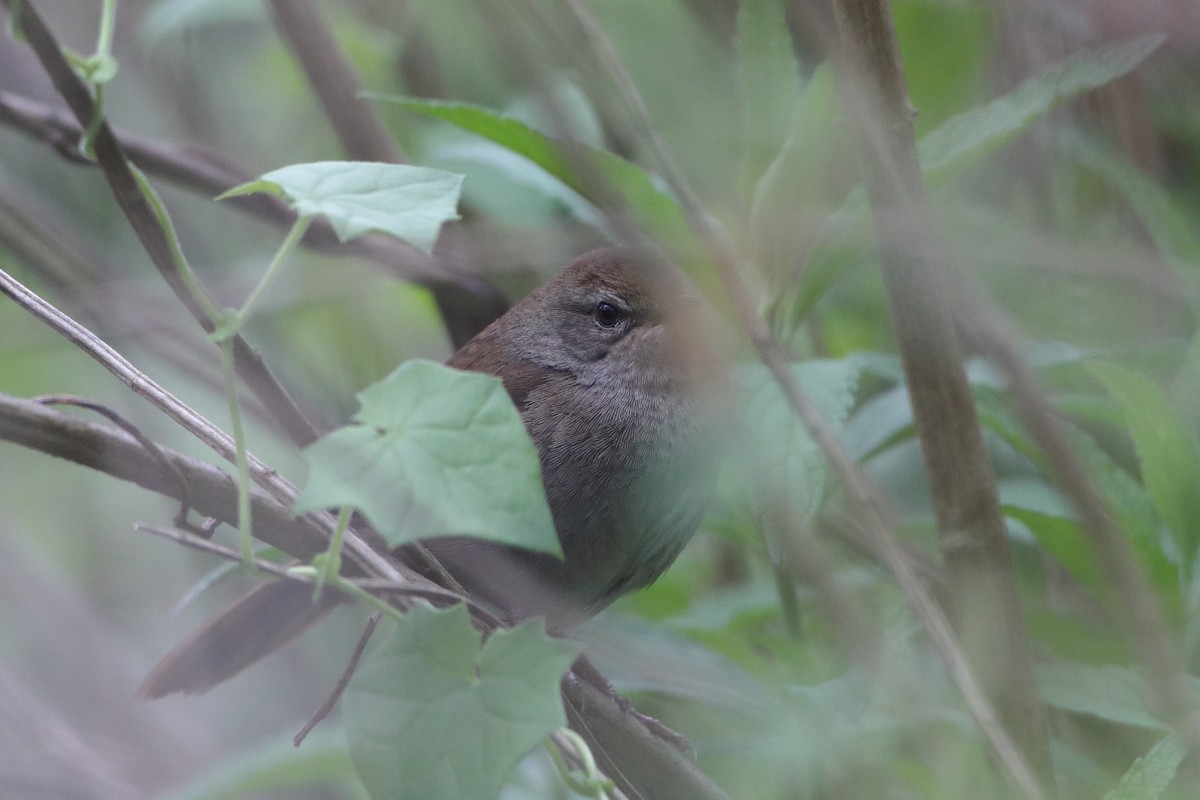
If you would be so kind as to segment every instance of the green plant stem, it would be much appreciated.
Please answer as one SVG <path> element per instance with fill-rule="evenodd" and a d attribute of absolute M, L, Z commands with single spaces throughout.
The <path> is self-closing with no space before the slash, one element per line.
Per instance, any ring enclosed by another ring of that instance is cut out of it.
<path fill-rule="evenodd" d="M 329 586 L 364 603 L 370 607 L 397 622 L 402 621 L 404 615 L 402 611 L 338 574 L 332 574 L 327 582 Z M 319 570 L 315 567 L 306 565 L 290 568 L 289 573 L 298 577 L 316 580 L 319 576 Z"/>
<path fill-rule="evenodd" d="M 24 44 L 27 40 L 22 29 L 21 18 L 23 7 L 23 0 L 12 0 L 9 5 L 9 19 L 8 32 L 13 41 Z"/>
<path fill-rule="evenodd" d="M 238 494 L 237 503 L 240 540 L 240 550 L 245 567 L 252 572 L 257 572 L 252 550 L 251 505 L 248 462 L 243 423 L 237 396 L 236 378 L 234 369 L 232 339 L 220 342 L 221 359 L 230 411 L 232 432 L 236 447 L 236 463 L 238 475 Z"/>
<path fill-rule="evenodd" d="M 81 77 L 91 85 L 93 92 L 93 112 L 79 144 L 79 152 L 87 158 L 95 158 L 94 141 L 104 121 L 104 83 L 112 76 L 112 72 L 97 80 L 96 73 L 108 62 L 112 62 L 112 51 L 113 33 L 115 26 L 116 0 L 103 0 L 96 52 L 84 59 L 80 59 L 67 51 L 67 59 L 76 61 L 76 67 L 82 71 Z"/>
<path fill-rule="evenodd" d="M 258 284 L 254 289 L 237 315 L 237 323 L 239 328 L 254 311 L 265 293 L 279 275 L 282 265 L 290 254 L 294 251 L 306 232 L 313 219 L 309 216 L 300 216 L 295 222 L 274 256 L 266 272 Z"/>
<path fill-rule="evenodd" d="M 787 632 L 792 639 L 800 640 L 802 636 L 802 629 L 800 611 L 795 582 L 790 572 L 783 566 L 777 564 L 772 567 L 774 579 Z"/>
<path fill-rule="evenodd" d="M 233 349 L 233 338 L 220 341 L 222 368 L 230 410 L 232 432 L 236 449 L 235 461 L 237 469 L 238 498 L 237 502 L 240 549 L 244 564 L 250 571 L 257 571 L 253 559 L 249 468 L 243 423 L 237 396 Z M 171 219 L 161 199 L 143 172 L 130 162 L 129 168 L 163 233 L 167 243 L 172 263 L 182 282 L 193 299 L 215 325 L 225 316 L 207 296 L 184 255 Z"/>
<path fill-rule="evenodd" d="M 94 111 L 81 139 L 78 148 L 80 153 L 88 159 L 95 159 L 94 141 L 105 119 L 103 110 L 104 100 L 104 88 L 102 84 L 96 83 L 93 89 Z"/>
<path fill-rule="evenodd" d="M 96 49 L 96 55 L 102 58 L 111 56 L 113 37 L 115 26 L 116 0 L 104 0 L 102 7 L 100 25 Z"/>
<path fill-rule="evenodd" d="M 582 774 L 578 771 L 572 770 L 566 762 L 552 736 L 544 742 L 546 749 L 565 783 L 575 792 L 599 800 L 608 800 L 608 789 L 613 786 L 612 781 L 606 778 L 600 773 L 591 750 L 579 734 L 567 727 L 557 730 L 558 735 L 568 740 L 583 762 Z"/>
<path fill-rule="evenodd" d="M 325 586 L 340 574 L 341 564 L 341 552 L 345 534 L 353 513 L 353 506 L 344 506 L 339 513 L 337 524 L 330 541 L 327 551 L 314 560 L 314 564 L 319 558 L 320 562 L 314 590 L 313 603 L 318 602 Z"/>
<path fill-rule="evenodd" d="M 203 289 L 183 254 L 177 235 L 168 213 L 159 196 L 143 172 L 131 162 L 127 162 L 129 169 L 155 217 L 164 235 L 174 267 L 192 299 L 202 310 L 214 324 L 222 317 L 222 313 L 211 300 Z"/>
<path fill-rule="evenodd" d="M 281 266 L 303 236 L 311 221 L 311 217 L 300 217 L 280 246 L 266 272 L 240 311 L 219 312 L 212 306 L 212 316 L 218 323 L 211 335 L 220 348 L 233 436 L 235 441 L 238 476 L 238 522 L 241 554 L 246 568 L 256 572 L 252 551 L 252 530 L 250 512 L 249 473 L 244 428 L 238 400 L 233 351 L 234 338 L 265 292 L 280 272 Z M 324 554 L 314 590 L 314 602 L 318 599 L 330 577 L 340 574 L 340 551 L 352 509 L 342 509 L 328 552 Z M 198 282 L 186 262 L 162 204 L 159 200 L 153 209 L 167 231 L 173 257 L 187 286 L 194 296 L 207 302 L 206 296 L 200 291 Z M 135 175 L 149 195 L 153 193 L 143 175 L 134 168 Z"/>

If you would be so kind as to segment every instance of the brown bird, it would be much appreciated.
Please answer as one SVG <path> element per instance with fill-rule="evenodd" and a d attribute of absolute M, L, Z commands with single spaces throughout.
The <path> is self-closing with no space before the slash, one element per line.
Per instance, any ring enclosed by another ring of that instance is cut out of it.
<path fill-rule="evenodd" d="M 478 601 L 509 622 L 540 614 L 558 631 L 599 612 L 620 595 L 650 584 L 672 563 L 697 528 L 713 486 L 720 416 L 725 410 L 727 373 L 714 341 L 712 316 L 678 270 L 619 248 L 603 248 L 578 257 L 562 273 L 526 297 L 455 353 L 449 366 L 500 376 L 537 448 L 545 489 L 564 559 L 463 536 L 423 542 L 444 569 Z M 278 581 L 258 588 L 175 648 L 147 677 L 138 693 L 144 697 L 203 692 L 290 640 L 344 599 L 332 595 L 313 605 L 310 586 Z"/>

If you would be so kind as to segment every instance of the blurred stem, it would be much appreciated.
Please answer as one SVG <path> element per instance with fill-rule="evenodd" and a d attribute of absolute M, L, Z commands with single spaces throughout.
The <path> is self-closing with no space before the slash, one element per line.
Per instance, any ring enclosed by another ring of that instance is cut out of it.
<path fill-rule="evenodd" d="M 1040 785 L 1036 792 L 1053 791 L 1054 777 L 1041 702 L 1037 690 L 1032 648 L 1024 620 L 998 492 L 965 372 L 946 287 L 953 275 L 937 236 L 920 169 L 913 129 L 914 110 L 910 102 L 891 16 L 884 0 L 837 0 L 834 4 L 840 39 L 836 66 L 839 94 L 861 149 L 880 265 L 938 522 L 939 541 L 952 591 L 955 627 L 980 683 Z"/>
<path fill-rule="evenodd" d="M 321 5 L 313 0 L 267 0 L 277 32 L 289 47 L 305 76 L 344 152 L 350 159 L 391 163 L 407 163 L 405 154 L 372 105 L 361 100 L 363 82 L 322 13 Z"/>
<path fill-rule="evenodd" d="M 801 619 L 797 592 L 794 579 L 788 570 L 782 564 L 772 563 L 772 569 L 773 575 L 787 632 L 792 638 L 799 640 L 802 634 L 801 625 Z"/>
<path fill-rule="evenodd" d="M 314 604 L 318 602 L 326 583 L 332 582 L 340 573 L 341 565 L 341 551 L 345 533 L 354 511 L 353 506 L 345 506 L 340 511 L 335 529 L 330 541 L 329 548 L 320 558 L 321 560 L 318 566 L 318 574 L 314 590 L 313 600 Z"/>
<path fill-rule="evenodd" d="M 223 372 L 225 377 L 226 391 L 230 412 L 232 433 L 236 447 L 237 489 L 237 512 L 241 554 L 245 567 L 252 572 L 257 571 L 252 550 L 251 508 L 248 463 L 243 422 L 237 395 L 236 375 L 233 364 L 232 339 L 226 339 L 219 342 Z"/>

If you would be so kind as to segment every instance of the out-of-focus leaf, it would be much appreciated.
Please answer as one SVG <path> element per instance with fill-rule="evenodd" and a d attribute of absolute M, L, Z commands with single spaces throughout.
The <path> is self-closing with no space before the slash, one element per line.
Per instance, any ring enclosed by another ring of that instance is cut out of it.
<path fill-rule="evenodd" d="M 1000 498 L 1006 517 L 1025 526 L 1043 548 L 1060 562 L 1080 584 L 1092 589 L 1102 589 L 1102 577 L 1090 542 L 1082 533 L 1067 503 L 1054 487 L 1039 477 L 1004 478 L 999 483 Z"/>
<path fill-rule="evenodd" d="M 783 3 L 779 0 L 745 0 L 738 5 L 737 28 L 737 53 L 744 125 L 741 177 L 743 187 L 751 186 L 758 179 L 779 149 L 788 132 L 789 124 L 800 96 L 800 76 L 794 48 L 785 20 Z"/>
<path fill-rule="evenodd" d="M 900 385 L 878 394 L 862 405 L 847 422 L 841 438 L 849 453 L 859 461 L 865 461 L 881 451 L 914 435 L 912 411 L 906 386 Z"/>
<path fill-rule="evenodd" d="M 951 115 L 981 101 L 984 67 L 994 57 L 989 48 L 992 28 L 991 14 L 987 6 L 971 3 L 946 3 L 939 0 L 908 0 L 890 6 L 904 62 L 904 77 L 912 103 L 918 111 L 915 123 L 919 135 L 935 127 Z"/>
<path fill-rule="evenodd" d="M 536 619 L 512 629 L 495 631 L 482 646 L 462 605 L 441 611 L 415 605 L 380 648 L 371 654 L 353 678 L 343 700 L 346 732 L 353 761 L 372 798 L 379 800 L 406 797 L 428 800 L 493 800 L 520 758 L 566 721 L 559 694 L 559 680 L 578 654 L 577 644 L 547 636 Z"/>
<path fill-rule="evenodd" d="M 1124 635 L 1112 626 L 1106 625 L 1106 620 L 1080 619 L 1075 609 L 1059 612 L 1031 605 L 1026 616 L 1027 626 L 1043 651 L 1057 658 L 1087 663 L 1121 663 L 1130 656 Z"/>
<path fill-rule="evenodd" d="M 1132 162 L 1105 148 L 1097 142 L 1077 134 L 1063 134 L 1069 151 L 1085 166 L 1119 189 L 1144 224 L 1155 245 L 1165 256 L 1194 265 L 1200 264 L 1200 238 L 1194 220 L 1179 203 L 1174 202 L 1163 186 L 1142 172 Z"/>
<path fill-rule="evenodd" d="M 756 262 L 777 289 L 772 293 L 779 307 L 772 310 L 772 315 L 798 322 L 838 276 L 854 250 L 844 243 L 843 229 L 867 217 L 860 208 L 839 212 L 850 189 L 860 179 L 857 170 L 844 167 L 847 139 L 839 120 L 837 97 L 832 70 L 823 66 L 816 70 L 799 99 L 788 107 L 795 108 L 787 138 L 758 178 L 752 198 L 749 239 Z"/>
<path fill-rule="evenodd" d="M 766 708 L 775 700 L 775 696 L 743 669 L 712 650 L 686 637 L 669 627 L 627 615 L 609 613 L 590 621 L 576 631 L 574 637 L 586 643 L 588 656 L 621 691 L 652 691 L 750 713 Z M 777 599 L 768 597 L 767 604 L 777 603 Z"/>
<path fill-rule="evenodd" d="M 1149 377 L 1112 363 L 1092 361 L 1086 367 L 1105 387 L 1122 408 L 1137 452 L 1145 487 L 1158 513 L 1171 533 L 1184 565 L 1194 563 L 1200 533 L 1200 451 L 1191 432 L 1156 384 Z"/>
<path fill-rule="evenodd" d="M 389 376 L 358 394 L 361 405 L 354 424 L 335 430 L 303 451 L 310 466 L 309 479 L 296 503 L 297 513 L 347 505 L 359 509 L 392 546 L 422 538 L 452 535 L 469 535 L 555 554 L 562 554 L 544 495 L 537 452 L 499 378 L 460 371 L 430 361 L 414 360 L 403 364 Z"/>
<path fill-rule="evenodd" d="M 420 150 L 422 163 L 467 175 L 464 185 L 464 197 L 480 213 L 518 224 L 545 225 L 547 218 L 560 216 L 563 209 L 580 221 L 604 231 L 613 239 L 619 238 L 592 203 L 529 159 L 498 143 L 448 123 L 417 130 L 425 143 Z M 587 97 L 574 84 L 561 80 L 550 87 L 521 94 L 499 114 L 519 120 L 536 130 L 553 136 L 560 119 L 548 119 L 546 92 L 551 93 L 552 105 L 575 140 L 597 147 L 603 142 L 604 132 L 596 113 Z"/>
<path fill-rule="evenodd" d="M 482 107 L 465 103 L 400 98 L 368 93 L 368 97 L 395 105 L 400 108 L 443 120 L 494 142 L 528 159 L 581 195 L 599 205 L 601 198 L 597 193 L 607 187 L 597 185 L 588 172 L 593 170 L 620 195 L 637 218 L 654 229 L 673 234 L 685 225 L 683 215 L 676 201 L 637 165 L 607 151 L 576 142 L 565 142 L 546 135 L 521 121 Z M 586 168 L 582 171 L 576 168 L 580 163 Z"/>
<path fill-rule="evenodd" d="M 740 449 L 746 466 L 748 481 L 770 493 L 778 492 L 782 496 L 770 498 L 772 502 L 783 500 L 795 520 L 807 520 L 816 515 L 828 489 L 828 471 L 823 453 L 793 412 L 786 398 L 766 367 L 760 364 L 742 365 L 736 373 L 747 432 Z M 835 432 L 840 428 L 853 402 L 860 367 L 854 359 L 831 361 L 810 361 L 794 365 L 796 378 Z"/>
<path fill-rule="evenodd" d="M 1106 500 L 1132 544 L 1156 589 L 1160 591 L 1164 600 L 1171 602 L 1178 599 L 1179 575 L 1178 566 L 1164 550 L 1159 521 L 1151 499 L 1138 481 L 1113 461 L 1091 437 L 1078 430 L 1072 430 L 1073 449 L 1089 474 L 1099 495 Z"/>
<path fill-rule="evenodd" d="M 1137 759 L 1113 790 L 1104 795 L 1104 800 L 1158 800 L 1174 779 L 1180 764 L 1187 753 L 1187 749 L 1175 736 L 1169 736 L 1159 741 L 1144 757 Z"/>
<path fill-rule="evenodd" d="M 527 219 L 540 223 L 559 208 L 564 208 L 576 219 L 603 230 L 606 223 L 592 204 L 576 192 L 525 158 L 493 142 L 461 134 L 462 140 L 445 141 L 430 146 L 423 155 L 430 164 L 453 171 L 460 171 L 470 176 L 464 185 L 465 199 L 500 219 Z M 530 199 L 522 201 L 522 193 L 528 193 Z"/>
<path fill-rule="evenodd" d="M 1093 716 L 1116 723 L 1160 730 L 1165 727 L 1150 711 L 1150 694 L 1144 680 L 1129 668 L 1109 665 L 1101 666 L 1077 663 L 1039 664 L 1036 673 L 1043 702 L 1060 709 Z"/>
<path fill-rule="evenodd" d="M 142 20 L 140 34 L 151 45 L 159 45 L 168 37 L 180 34 L 191 28 L 218 23 L 252 21 L 267 22 L 267 15 L 262 5 L 257 3 L 248 3 L 243 0 L 160 0 L 150 7 Z"/>
<path fill-rule="evenodd" d="M 1099 496 L 1107 501 L 1115 517 L 1132 544 L 1155 587 L 1164 592 L 1164 598 L 1178 597 L 1179 575 L 1177 566 L 1163 549 L 1163 541 L 1159 534 L 1159 521 L 1152 502 L 1145 489 L 1127 472 L 1123 469 L 1088 435 L 1072 426 L 1069 431 L 1073 450 L 1091 478 Z M 992 391 L 976 391 L 975 395 L 982 424 L 1044 470 L 1050 470 L 1044 455 L 1009 408 Z M 1065 528 L 1056 532 L 1065 534 Z"/>
<path fill-rule="evenodd" d="M 463 180 L 462 175 L 424 167 L 384 163 L 331 161 L 292 165 L 267 173 L 257 180 L 227 191 L 219 199 L 261 192 L 283 197 L 302 216 L 325 215 L 342 242 L 372 231 L 390 234 L 430 254 L 443 222 L 459 218 L 456 208 Z"/>
<path fill-rule="evenodd" d="M 356 773 L 345 744 L 340 734 L 331 735 L 319 732 L 307 738 L 301 748 L 295 748 L 290 735 L 285 739 L 273 740 L 230 759 L 203 773 L 198 780 L 163 796 L 163 800 L 228 800 L 259 797 L 265 794 L 332 783 L 354 783 Z"/>
<path fill-rule="evenodd" d="M 1024 524 L 1035 537 L 1040 545 L 1066 567 L 1073 577 L 1083 585 L 1094 589 L 1102 587 L 1102 579 L 1089 543 L 1083 536 L 1074 520 L 1037 511 L 1006 501 L 1003 506 L 1006 515 Z"/>
<path fill-rule="evenodd" d="M 921 139 L 918 146 L 923 171 L 927 182 L 936 183 L 944 181 L 999 149 L 1028 127 L 1031 123 L 1061 102 L 1081 93 L 1104 85 L 1134 69 L 1163 41 L 1163 35 L 1156 34 L 1090 49 L 1071 55 L 1047 70 L 1027 80 L 1012 91 L 986 104 L 953 117 Z"/>

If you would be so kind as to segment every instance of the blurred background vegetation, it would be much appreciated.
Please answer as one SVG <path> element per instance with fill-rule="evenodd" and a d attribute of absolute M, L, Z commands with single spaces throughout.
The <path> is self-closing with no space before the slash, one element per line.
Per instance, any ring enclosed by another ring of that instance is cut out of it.
<path fill-rule="evenodd" d="M 1132 541 L 1189 673 L 1200 667 L 1200 457 L 1200 351 L 1195 334 L 1200 291 L 1200 11 L 1188 0 L 1124 3 L 1107 0 L 895 0 L 892 6 L 920 136 L 1089 47 L 1161 33 L 1164 40 L 1131 74 L 1070 100 L 931 183 L 931 202 L 954 267 L 979 280 L 1027 338 L 1026 359 L 1069 422 L 1078 451 Z M 167 648 L 252 584 L 240 575 L 200 591 L 218 563 L 133 530 L 133 523 L 170 520 L 172 503 L 100 474 L 0 442 L 0 793 L 14 797 L 361 797 L 333 718 L 298 752 L 289 739 L 325 696 L 354 644 L 364 611 L 347 607 L 288 649 L 206 696 L 134 704 L 135 686 Z M 619 602 L 584 633 L 601 668 L 644 709 L 693 740 L 701 767 L 736 798 L 1012 796 L 892 578 L 840 528 L 840 494 L 817 461 L 795 489 L 805 532 L 822 554 L 818 571 L 848 589 L 867 616 L 887 668 L 868 675 L 847 666 L 830 613 L 810 583 L 781 578 L 779 547 L 763 536 L 735 459 L 703 532 L 657 585 Z M 866 215 L 853 196 L 861 161 L 823 64 L 832 20 L 821 2 L 795 2 L 787 11 L 795 52 L 757 51 L 780 40 L 732 0 L 598 0 L 588 5 L 643 97 L 654 127 L 709 214 L 727 230 L 774 330 L 798 358 L 830 361 L 828 399 L 843 441 L 893 503 L 903 542 L 938 571 L 934 520 Z M 968 368 L 999 481 L 1061 797 L 1196 797 L 1200 764 L 1184 756 L 1151 697 L 1086 538 L 1039 456 L 1038 442 L 1014 420 L 1003 383 L 984 360 L 969 355 Z M 118 8 L 114 53 L 121 69 L 105 90 L 106 112 L 118 130 L 221 157 L 255 175 L 292 163 L 343 158 L 338 142 L 264 5 L 224 0 L 125 0 Z M 149 264 L 98 171 L 68 160 L 6 115 L 0 129 L 0 266 L 86 325 L 212 420 L 226 424 L 216 354 Z M 618 101 L 591 90 L 587 70 L 573 61 L 562 3 L 347 0 L 322 6 L 368 91 L 464 101 L 501 111 L 557 136 L 545 95 L 576 137 L 655 170 Z M 245 333 L 308 412 L 331 428 L 355 411 L 354 394 L 409 357 L 445 358 L 452 351 L 430 292 L 363 260 L 301 251 Z M 607 240 L 603 222 L 587 201 L 500 145 L 382 102 L 377 107 L 412 162 L 465 173 L 463 215 L 438 245 L 445 258 L 518 298 L 581 251 Z M 203 449 L 77 350 L 11 303 L 0 302 L 0 392 L 21 397 L 70 392 L 108 404 L 162 444 L 205 458 Z M 257 280 L 283 234 L 209 196 L 156 179 L 192 264 L 221 305 L 237 305 Z M 0 38 L 0 90 L 52 107 L 59 101 L 27 48 Z M 99 4 L 44 0 L 37 5 L 63 43 L 85 54 L 95 41 Z M 542 754 L 523 761 L 503 797 L 568 797 Z M 250 449 L 288 477 L 304 479 L 298 453 L 268 425 L 252 420 Z M 725 309 L 715 280 L 685 255 L 682 263 Z M 28 257 L 28 237 L 54 246 L 42 259 Z"/>

